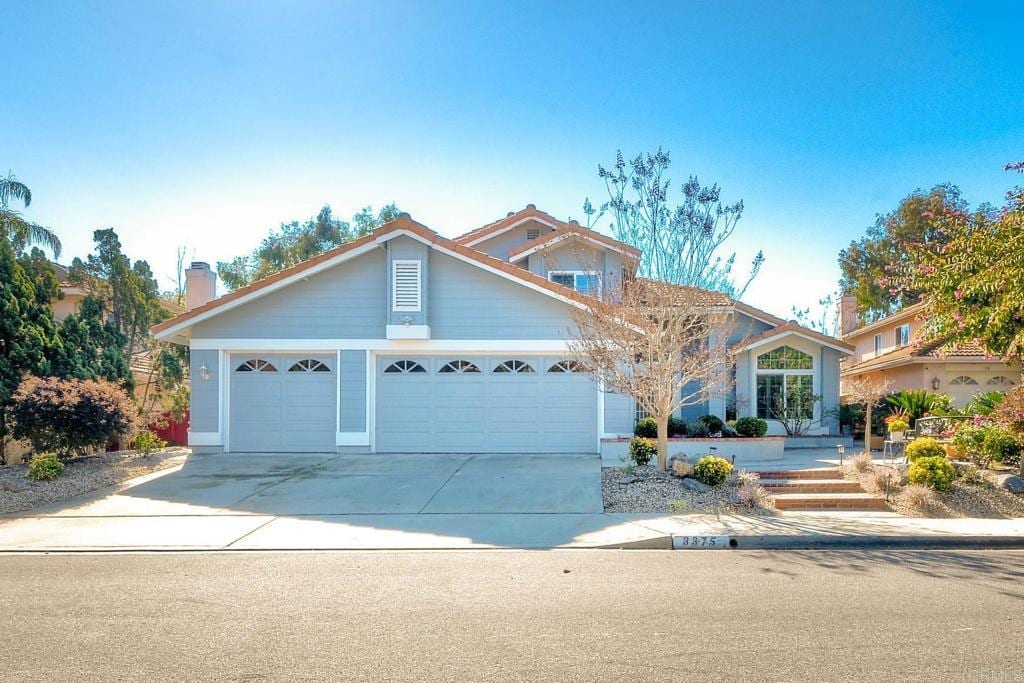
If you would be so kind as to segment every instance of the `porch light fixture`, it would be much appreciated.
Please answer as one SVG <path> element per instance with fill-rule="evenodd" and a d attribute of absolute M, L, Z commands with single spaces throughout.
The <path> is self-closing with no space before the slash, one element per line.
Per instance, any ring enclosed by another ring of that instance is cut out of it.
<path fill-rule="evenodd" d="M 401 318 L 403 325 L 407 327 L 411 326 L 414 317 L 406 315 Z"/>
<path fill-rule="evenodd" d="M 845 446 L 842 444 L 837 444 L 836 446 L 838 457 L 839 455 L 840 466 L 844 465 L 843 464 L 843 460 L 845 451 Z"/>
<path fill-rule="evenodd" d="M 205 381 L 209 379 L 209 370 L 205 363 L 199 367 L 199 373 L 200 379 Z"/>
<path fill-rule="evenodd" d="M 931 383 L 933 390 L 938 390 L 940 387 L 940 379 L 936 376 L 935 378 L 934 376 Z"/>

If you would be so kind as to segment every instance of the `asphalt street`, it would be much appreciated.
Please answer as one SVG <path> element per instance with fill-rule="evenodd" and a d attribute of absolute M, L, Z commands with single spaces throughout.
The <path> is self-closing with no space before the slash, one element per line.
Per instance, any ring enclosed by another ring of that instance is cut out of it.
<path fill-rule="evenodd" d="M 502 680 L 903 681 L 1016 681 L 1024 677 L 1021 661 L 1024 552 L 856 551 L 537 551 L 0 555 L 0 628 L 5 644 L 0 678 L 11 681 L 162 680 L 410 680 L 481 681 Z"/>

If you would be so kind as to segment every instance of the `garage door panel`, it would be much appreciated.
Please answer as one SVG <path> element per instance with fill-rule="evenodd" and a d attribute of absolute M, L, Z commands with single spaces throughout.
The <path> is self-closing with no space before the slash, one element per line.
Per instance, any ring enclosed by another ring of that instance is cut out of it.
<path fill-rule="evenodd" d="M 335 434 L 337 426 L 335 359 L 331 356 L 303 354 L 289 355 L 261 355 L 232 356 L 229 447 L 235 452 L 330 452 L 335 450 Z M 257 371 L 240 372 L 236 369 L 248 359 L 253 357 L 268 361 L 276 369 L 272 372 Z M 325 372 L 289 370 L 297 363 L 308 359 L 317 360 L 330 370 Z"/>
<path fill-rule="evenodd" d="M 549 367 L 561 359 L 522 359 L 535 369 L 534 373 L 492 373 L 493 368 L 508 358 L 461 356 L 481 369 L 480 373 L 437 373 L 452 357 L 415 359 L 429 371 L 425 373 L 383 373 L 383 369 L 401 358 L 396 356 L 378 358 L 375 443 L 378 451 L 389 452 L 490 452 L 513 453 L 558 452 L 595 452 L 597 432 L 597 396 L 595 383 L 584 375 L 546 372 Z"/>

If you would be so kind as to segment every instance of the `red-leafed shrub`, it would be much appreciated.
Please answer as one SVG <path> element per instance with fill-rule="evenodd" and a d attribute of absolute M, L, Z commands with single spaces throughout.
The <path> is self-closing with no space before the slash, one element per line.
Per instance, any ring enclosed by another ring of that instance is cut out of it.
<path fill-rule="evenodd" d="M 64 457 L 84 454 L 104 447 L 119 436 L 133 430 L 136 407 L 127 393 L 115 384 L 105 381 L 30 377 L 23 381 L 12 398 L 10 415 L 14 423 L 13 437 L 29 441 L 37 452 L 52 451 Z"/>

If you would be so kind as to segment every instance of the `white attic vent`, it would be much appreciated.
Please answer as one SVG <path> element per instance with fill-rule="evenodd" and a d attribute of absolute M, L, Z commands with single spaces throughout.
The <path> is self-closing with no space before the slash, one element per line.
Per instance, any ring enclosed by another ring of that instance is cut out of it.
<path fill-rule="evenodd" d="M 528 228 L 526 235 L 527 240 L 534 240 L 538 238 L 540 234 L 540 230 L 537 228 Z"/>
<path fill-rule="evenodd" d="M 421 262 L 417 260 L 393 260 L 392 265 L 392 307 L 394 311 L 421 311 Z"/>

